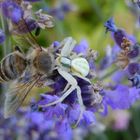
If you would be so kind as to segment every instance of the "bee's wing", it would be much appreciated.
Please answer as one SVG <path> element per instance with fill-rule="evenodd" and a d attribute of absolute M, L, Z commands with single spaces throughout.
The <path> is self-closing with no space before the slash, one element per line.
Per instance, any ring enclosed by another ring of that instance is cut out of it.
<path fill-rule="evenodd" d="M 23 102 L 26 97 L 30 91 L 34 86 L 39 79 L 40 78 L 32 78 L 32 80 L 28 81 L 30 82 L 20 84 L 20 86 L 18 83 L 14 85 L 17 85 L 8 91 L 10 92 L 7 92 L 4 106 L 4 117 L 7 118 L 16 113 L 16 112 L 19 107 Z"/>

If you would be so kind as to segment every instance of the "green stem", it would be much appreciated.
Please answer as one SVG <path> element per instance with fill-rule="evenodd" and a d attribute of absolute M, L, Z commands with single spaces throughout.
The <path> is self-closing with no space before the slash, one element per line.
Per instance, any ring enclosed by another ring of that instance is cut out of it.
<path fill-rule="evenodd" d="M 11 50 L 11 42 L 9 30 L 7 21 L 1 13 L 1 22 L 2 28 L 6 36 L 6 38 L 3 44 L 2 53 L 3 51 L 3 57 L 5 57 Z M 6 90 L 8 85 L 7 84 L 3 84 L 5 85 L 2 87 L 2 93 L 5 93 Z"/>
<path fill-rule="evenodd" d="M 1 18 L 2 28 L 4 32 L 6 35 L 6 39 L 3 44 L 3 56 L 4 56 L 10 52 L 11 50 L 11 43 L 9 30 L 7 21 L 1 13 Z"/>

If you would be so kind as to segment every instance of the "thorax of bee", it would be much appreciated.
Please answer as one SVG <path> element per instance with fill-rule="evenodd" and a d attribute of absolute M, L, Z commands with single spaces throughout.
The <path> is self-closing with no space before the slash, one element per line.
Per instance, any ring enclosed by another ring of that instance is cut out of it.
<path fill-rule="evenodd" d="M 40 49 L 35 49 L 31 54 L 31 55 L 28 59 L 29 63 L 30 63 L 32 68 L 33 68 L 36 73 L 43 74 L 47 74 L 47 75 L 51 73 L 55 63 L 54 62 L 54 58 L 52 54 L 50 53 L 45 49 L 39 50 Z"/>
<path fill-rule="evenodd" d="M 87 76 L 89 72 L 89 64 L 85 58 L 79 57 L 73 59 L 66 57 L 60 57 L 60 62 L 62 66 L 70 70 L 71 72 L 76 73 L 77 73 L 83 76 Z"/>

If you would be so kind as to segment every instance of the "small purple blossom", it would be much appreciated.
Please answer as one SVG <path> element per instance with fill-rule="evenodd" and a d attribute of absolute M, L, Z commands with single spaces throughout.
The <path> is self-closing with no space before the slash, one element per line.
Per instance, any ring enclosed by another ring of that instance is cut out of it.
<path fill-rule="evenodd" d="M 135 101 L 140 99 L 140 90 L 135 88 L 136 87 L 130 88 L 127 86 L 122 85 L 118 85 L 114 90 L 106 90 L 105 93 L 104 99 L 103 99 L 106 103 L 108 105 L 113 109 L 128 109 L 134 102 L 135 104 Z"/>
<path fill-rule="evenodd" d="M 6 37 L 3 31 L 3 30 L 0 29 L 0 44 L 2 44 L 5 40 Z"/>
<path fill-rule="evenodd" d="M 130 52 L 128 54 L 129 59 L 130 58 L 134 58 L 138 56 L 140 52 L 140 45 L 137 43 L 133 44 L 135 45 L 130 46 Z"/>
<path fill-rule="evenodd" d="M 88 126 L 89 125 L 97 123 L 96 122 L 96 118 L 93 112 L 91 111 L 85 111 L 83 115 L 84 120 L 86 125 Z"/>
<path fill-rule="evenodd" d="M 104 26 L 106 27 L 106 31 L 117 32 L 118 29 L 115 24 L 113 17 L 110 18 L 110 19 L 105 22 Z"/>
<path fill-rule="evenodd" d="M 130 75 L 133 75 L 137 73 L 140 73 L 140 65 L 137 63 L 130 63 L 128 66 L 128 71 Z"/>
<path fill-rule="evenodd" d="M 133 86 L 137 88 L 140 88 L 140 75 L 136 73 L 135 75 L 129 78 L 129 79 L 132 83 L 132 87 Z"/>
<path fill-rule="evenodd" d="M 83 40 L 76 46 L 75 46 L 73 51 L 79 54 L 81 54 L 86 55 L 89 47 L 88 44 L 89 43 L 85 40 Z"/>
<path fill-rule="evenodd" d="M 5 0 L 7 1 L 2 2 L 2 11 L 4 15 L 4 16 L 10 19 L 12 19 L 10 20 L 14 23 L 17 23 L 22 19 L 23 15 L 23 11 L 21 7 L 17 4 L 14 2 L 10 0 Z"/>
<path fill-rule="evenodd" d="M 57 133 L 59 134 L 59 138 L 62 140 L 67 140 L 65 139 L 70 140 L 72 139 L 72 130 L 70 125 L 68 121 L 66 120 L 68 119 L 65 119 L 60 122 L 56 123 L 56 124 L 55 128 Z"/>

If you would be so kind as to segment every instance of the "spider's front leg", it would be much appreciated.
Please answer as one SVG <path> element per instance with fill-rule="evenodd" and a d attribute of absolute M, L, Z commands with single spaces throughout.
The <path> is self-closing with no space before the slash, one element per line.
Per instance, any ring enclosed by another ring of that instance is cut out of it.
<path fill-rule="evenodd" d="M 66 38 L 60 43 L 60 47 L 62 47 L 61 54 L 61 56 L 67 56 L 65 57 L 69 56 L 76 44 L 76 42 L 72 37 L 68 37 Z"/>
<path fill-rule="evenodd" d="M 69 73 L 59 68 L 58 71 L 61 76 L 67 81 L 70 86 L 70 88 L 57 100 L 53 102 L 49 103 L 45 105 L 41 105 L 41 107 L 46 107 L 60 103 L 67 97 L 68 97 L 76 88 L 77 92 L 78 101 L 80 105 L 80 114 L 78 119 L 76 125 L 77 126 L 82 117 L 83 113 L 83 112 L 85 109 L 82 98 L 81 94 L 81 90 L 77 83 L 76 79 Z"/>
<path fill-rule="evenodd" d="M 68 83 L 64 89 L 63 91 L 66 91 L 64 90 L 69 89 L 57 100 L 55 101 L 47 104 L 45 105 L 41 105 L 41 107 L 46 107 L 57 104 L 61 102 L 71 93 L 73 92 L 71 91 L 75 91 L 73 90 L 77 89 L 77 82 L 73 76 L 67 72 L 63 70 L 62 71 L 59 67 L 58 70 L 59 73 Z M 70 85 L 70 88 L 68 89 L 68 85 Z"/>
<path fill-rule="evenodd" d="M 68 82 L 68 84 L 72 85 L 71 86 L 69 90 L 71 89 L 71 90 L 65 98 L 71 93 L 72 93 L 72 91 L 76 89 L 77 91 L 77 96 L 80 107 L 80 114 L 78 119 L 75 125 L 75 127 L 78 125 L 82 117 L 83 113 L 85 110 L 85 108 L 81 94 L 81 90 L 77 83 L 77 81 L 71 74 L 67 72 L 62 70 L 63 69 L 58 69 L 59 74 Z M 65 95 L 68 91 L 65 93 L 64 93 Z"/>

